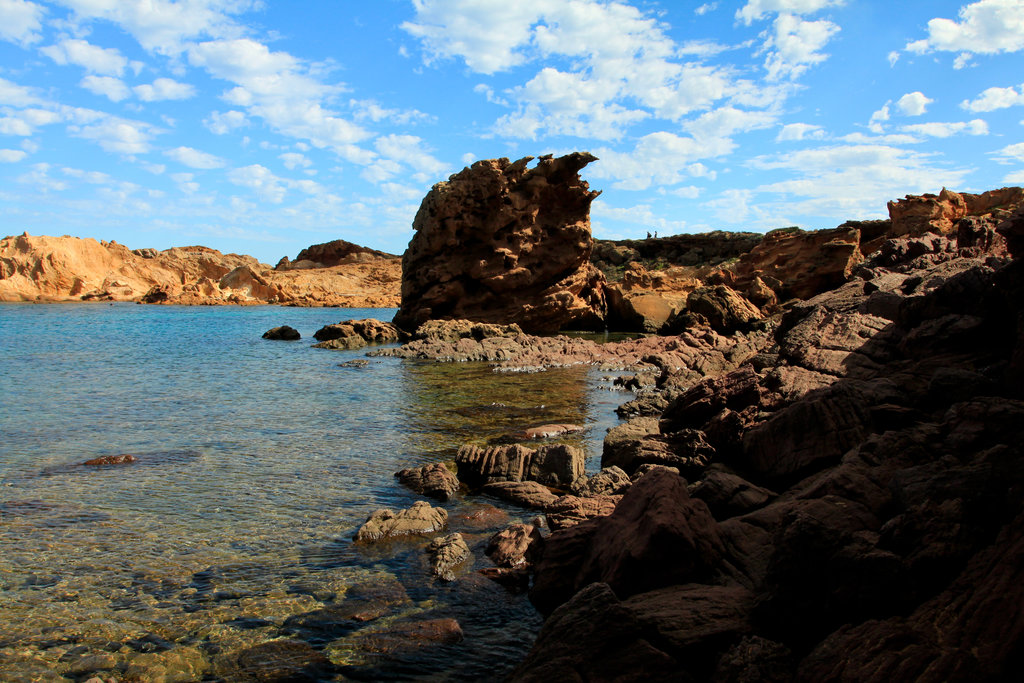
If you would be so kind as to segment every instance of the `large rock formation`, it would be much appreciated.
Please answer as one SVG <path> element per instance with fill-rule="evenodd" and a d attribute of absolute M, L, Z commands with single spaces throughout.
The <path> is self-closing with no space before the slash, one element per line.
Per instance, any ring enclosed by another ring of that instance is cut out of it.
<path fill-rule="evenodd" d="M 699 381 L 672 399 L 658 417 L 608 436 L 606 456 L 628 472 L 652 453 L 676 455 L 687 479 L 657 470 L 633 483 L 611 515 L 552 533 L 545 541 L 531 596 L 550 619 L 513 680 L 614 677 L 615 671 L 660 680 L 993 680 L 1012 680 L 1024 664 L 1024 600 L 1021 593 L 1024 546 L 1024 454 L 1021 450 L 1024 262 L 1020 258 L 1021 213 L 1002 220 L 997 231 L 1018 261 L 979 245 L 974 229 L 893 240 L 834 287 L 790 306 L 775 332 L 775 344 L 733 371 Z M 673 385 L 664 372 L 659 387 Z"/>
<path fill-rule="evenodd" d="M 136 301 L 169 304 L 257 304 L 274 303 L 305 306 L 389 307 L 397 305 L 401 275 L 399 258 L 360 248 L 326 268 L 305 259 L 306 268 L 274 270 L 249 256 L 226 254 L 201 246 L 174 248 L 162 251 L 150 249 L 131 250 L 117 243 L 70 237 L 38 237 L 25 235 L 0 239 L 0 301 Z"/>
<path fill-rule="evenodd" d="M 534 168 L 529 168 L 530 156 L 514 162 L 504 159 L 480 161 L 434 186 L 424 199 L 413 223 L 415 234 L 403 258 L 402 304 L 394 323 L 411 331 L 427 320 L 459 318 L 483 322 L 515 323 L 528 332 L 550 332 L 568 328 L 604 329 L 605 304 L 601 273 L 589 262 L 593 243 L 590 231 L 589 206 L 597 195 L 577 173 L 596 158 L 588 153 L 574 153 L 557 159 L 544 155 Z"/>
<path fill-rule="evenodd" d="M 908 195 L 903 199 L 888 202 L 888 209 L 892 223 L 891 237 L 918 236 L 928 232 L 940 234 L 955 233 L 956 224 L 960 219 L 970 216 L 981 216 L 992 215 L 997 221 L 1003 219 L 1018 205 L 1024 202 L 1024 187 L 1006 187 L 977 194 L 959 193 L 943 188 L 939 194 Z"/>

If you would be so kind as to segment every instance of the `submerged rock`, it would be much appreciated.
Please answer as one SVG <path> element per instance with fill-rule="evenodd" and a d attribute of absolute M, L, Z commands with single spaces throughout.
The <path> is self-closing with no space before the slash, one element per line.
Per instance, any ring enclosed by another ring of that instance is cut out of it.
<path fill-rule="evenodd" d="M 130 464 L 139 460 L 136 456 L 129 454 L 112 455 L 102 456 L 85 461 L 82 465 L 89 466 L 104 466 Z"/>
<path fill-rule="evenodd" d="M 360 528 L 355 537 L 356 542 L 375 541 L 402 536 L 435 533 L 447 527 L 448 512 L 442 508 L 435 508 L 425 501 L 417 501 L 409 509 L 396 512 L 390 509 L 376 510 Z"/>
<path fill-rule="evenodd" d="M 466 564 L 471 558 L 470 550 L 460 533 L 455 533 L 447 536 L 435 538 L 427 547 L 427 552 L 430 557 L 432 572 L 435 576 L 445 581 L 455 581 L 455 571 L 462 565 Z"/>

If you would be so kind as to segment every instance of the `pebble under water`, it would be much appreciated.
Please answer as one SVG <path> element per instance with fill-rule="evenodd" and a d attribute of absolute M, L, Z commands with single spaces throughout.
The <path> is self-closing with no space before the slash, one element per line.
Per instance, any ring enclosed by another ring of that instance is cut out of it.
<path fill-rule="evenodd" d="M 372 511 L 382 507 L 405 508 L 420 498 L 397 483 L 393 473 L 405 467 L 452 459 L 460 444 L 491 444 L 525 428 L 548 423 L 576 423 L 588 428 L 563 440 L 586 449 L 591 473 L 599 467 L 601 441 L 623 396 L 603 390 L 601 373 L 586 366 L 529 375 L 496 373 L 483 364 L 446 364 L 371 357 L 365 366 L 342 366 L 365 352 L 311 349 L 312 333 L 326 324 L 364 316 L 390 320 L 394 310 L 140 306 L 132 304 L 0 305 L 0 670 L 5 681 L 79 681 L 94 674 L 143 681 L 258 681 L 300 673 L 310 680 L 501 679 L 527 651 L 542 622 L 526 598 L 478 576 L 473 569 L 491 565 L 482 552 L 490 535 L 513 521 L 530 521 L 535 513 L 483 496 L 463 495 L 447 504 L 451 531 L 462 532 L 473 552 L 474 562 L 450 584 L 431 578 L 421 538 L 366 545 L 352 543 L 353 533 Z M 302 341 L 263 341 L 262 332 L 284 323 L 299 329 Z M 126 452 L 138 459 L 127 466 L 84 467 L 88 459 Z M 461 625 L 463 640 L 452 637 L 450 618 Z"/>

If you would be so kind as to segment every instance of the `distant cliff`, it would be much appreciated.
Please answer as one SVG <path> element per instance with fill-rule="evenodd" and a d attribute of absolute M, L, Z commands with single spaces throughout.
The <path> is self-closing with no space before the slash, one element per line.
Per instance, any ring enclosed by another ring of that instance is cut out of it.
<path fill-rule="evenodd" d="M 0 239 L 0 301 L 139 301 L 145 303 L 201 305 L 270 303 L 305 306 L 397 307 L 402 269 L 399 257 L 351 245 L 347 257 L 328 264 L 312 261 L 305 253 L 338 252 L 338 242 L 312 246 L 300 254 L 293 268 L 285 258 L 276 270 L 248 255 L 227 254 L 202 246 L 179 247 L 161 251 L 150 249 L 130 250 L 121 244 L 85 238 L 22 235 Z"/>

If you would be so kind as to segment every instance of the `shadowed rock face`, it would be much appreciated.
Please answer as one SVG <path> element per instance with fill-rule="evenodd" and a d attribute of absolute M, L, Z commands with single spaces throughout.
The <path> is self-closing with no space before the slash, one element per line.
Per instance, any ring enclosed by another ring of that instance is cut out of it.
<path fill-rule="evenodd" d="M 555 159 L 545 155 L 533 169 L 527 168 L 532 156 L 514 162 L 504 159 L 479 161 L 431 189 L 423 201 L 413 223 L 415 234 L 403 258 L 402 304 L 394 323 L 411 331 L 427 320 L 459 318 L 482 322 L 517 323 L 527 332 L 550 332 L 562 329 L 598 329 L 604 327 L 605 307 L 603 276 L 589 261 L 594 242 L 590 233 L 589 206 L 597 195 L 577 173 L 596 158 L 588 153 L 576 153 Z"/>

